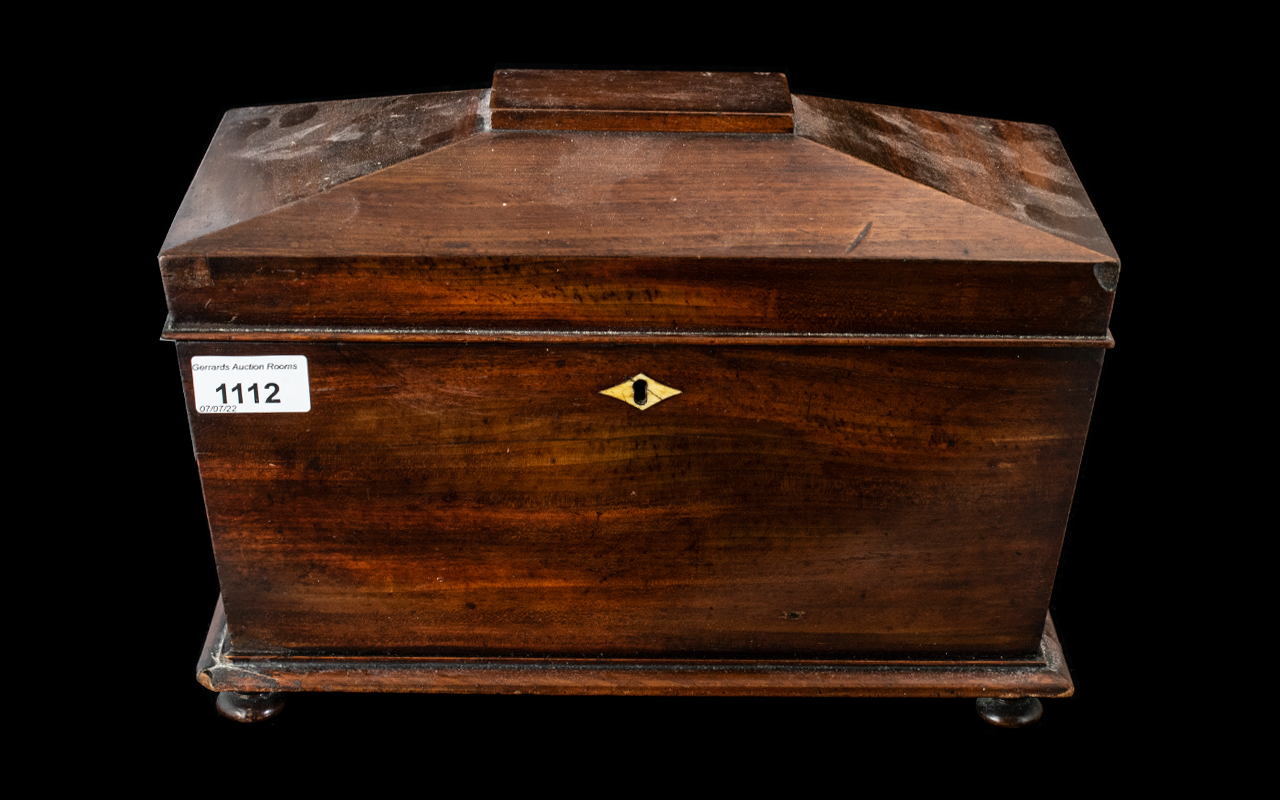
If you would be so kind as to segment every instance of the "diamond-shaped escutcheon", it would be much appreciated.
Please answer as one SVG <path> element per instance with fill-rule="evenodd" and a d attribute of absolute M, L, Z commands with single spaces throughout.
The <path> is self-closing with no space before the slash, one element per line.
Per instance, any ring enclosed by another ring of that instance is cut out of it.
<path fill-rule="evenodd" d="M 599 392 L 601 394 L 618 399 L 642 411 L 652 407 L 665 399 L 681 394 L 681 390 L 662 384 L 644 374 L 640 373 L 617 385 Z"/>

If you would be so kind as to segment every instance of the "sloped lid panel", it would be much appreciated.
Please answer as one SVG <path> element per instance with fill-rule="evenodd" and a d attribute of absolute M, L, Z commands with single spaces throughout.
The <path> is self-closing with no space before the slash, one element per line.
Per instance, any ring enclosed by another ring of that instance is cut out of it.
<path fill-rule="evenodd" d="M 226 112 L 161 249 L 166 251 L 192 239 L 269 212 L 297 200 L 318 194 L 359 176 L 374 172 L 464 137 L 482 128 L 482 113 L 488 90 L 464 91 L 241 108 Z"/>
<path fill-rule="evenodd" d="M 712 136 L 684 134 L 501 132 L 480 135 L 170 249 L 166 254 L 323 256 L 404 255 L 816 258 L 1089 262 L 1100 260 L 1097 253 L 799 138 L 786 136 Z"/>
<path fill-rule="evenodd" d="M 1093 250 L 1111 260 L 1118 260 L 1116 252 L 1055 132 L 1047 126 L 808 96 L 793 96 L 797 134 L 967 202 Z"/>

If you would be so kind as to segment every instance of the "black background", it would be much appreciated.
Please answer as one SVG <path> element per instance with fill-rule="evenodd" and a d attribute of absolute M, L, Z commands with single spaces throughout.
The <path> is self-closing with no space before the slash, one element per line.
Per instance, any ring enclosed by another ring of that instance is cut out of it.
<path fill-rule="evenodd" d="M 904 41 L 829 46 L 637 48 L 507 48 L 430 39 L 416 47 L 307 47 L 266 58 L 249 44 L 205 42 L 179 48 L 156 44 L 149 55 L 129 61 L 127 108 L 117 108 L 119 155 L 128 168 L 109 180 L 130 183 L 133 203 L 101 212 L 118 220 L 111 339 L 123 342 L 149 399 L 97 438 L 139 468 L 103 469 L 113 509 L 132 522 L 125 534 L 86 547 L 109 571 L 94 614 L 117 658 L 97 716 L 118 727 L 121 742 L 197 763 L 216 753 L 268 752 L 283 757 L 348 759 L 413 752 L 448 771 L 467 770 L 482 780 L 497 763 L 557 771 L 583 761 L 617 766 L 642 784 L 660 765 L 683 762 L 738 775 L 793 768 L 846 771 L 874 753 L 912 749 L 1027 762 L 1049 752 L 1108 755 L 1134 735 L 1161 733 L 1162 716 L 1132 706 L 1157 703 L 1163 668 L 1155 651 L 1163 607 L 1149 589 L 1162 564 L 1157 538 L 1191 522 L 1166 509 L 1179 488 L 1161 427 L 1172 360 L 1156 343 L 1170 310 L 1169 263 L 1154 206 L 1166 201 L 1155 183 L 1169 144 L 1154 144 L 1153 132 L 1170 88 L 1169 64 L 1120 60 L 1104 43 L 1086 39 L 1015 46 L 995 41 L 955 48 Z M 977 720 L 971 700 L 901 700 L 730 698 L 580 698 L 404 695 L 297 695 L 277 720 L 251 727 L 218 718 L 211 694 L 196 684 L 193 673 L 219 590 L 172 343 L 158 341 L 166 310 L 155 256 L 223 111 L 232 107 L 487 86 L 496 66 L 755 70 L 787 72 L 793 92 L 1047 124 L 1056 129 L 1124 264 L 1111 326 L 1117 346 L 1108 352 L 1051 607 L 1077 688 L 1074 698 L 1047 702 L 1043 722 L 1021 732 L 1000 731 Z"/>

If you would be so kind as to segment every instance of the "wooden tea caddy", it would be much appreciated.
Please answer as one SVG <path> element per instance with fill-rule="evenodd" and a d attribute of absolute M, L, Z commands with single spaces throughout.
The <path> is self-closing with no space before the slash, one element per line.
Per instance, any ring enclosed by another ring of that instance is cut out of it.
<path fill-rule="evenodd" d="M 1104 353 L 1119 267 L 1116 254 L 1053 130 L 1042 126 L 792 95 L 782 74 L 498 71 L 492 89 L 241 109 L 226 113 L 159 255 L 170 313 L 163 336 L 176 342 L 222 591 L 197 676 L 227 716 L 250 721 L 274 715 L 286 691 L 331 691 L 975 697 L 991 722 L 1018 726 L 1039 717 L 1038 697 L 1067 697 L 1073 688 L 1047 609 Z"/>

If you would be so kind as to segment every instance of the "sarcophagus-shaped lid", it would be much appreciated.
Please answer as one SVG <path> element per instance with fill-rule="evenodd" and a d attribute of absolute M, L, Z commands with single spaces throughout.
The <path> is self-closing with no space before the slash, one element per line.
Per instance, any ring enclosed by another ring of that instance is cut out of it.
<path fill-rule="evenodd" d="M 860 340 L 888 338 L 1104 340 L 1119 269 L 1117 256 L 1055 133 L 1048 127 L 790 94 L 784 75 L 773 73 L 580 72 L 498 71 L 492 89 L 237 109 L 226 113 L 168 235 L 159 258 L 171 315 L 165 333 L 173 338 L 523 339 L 536 337 Z"/>

